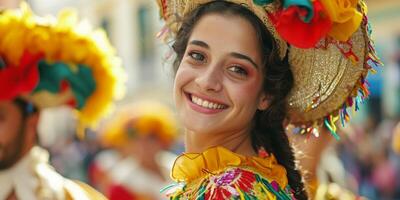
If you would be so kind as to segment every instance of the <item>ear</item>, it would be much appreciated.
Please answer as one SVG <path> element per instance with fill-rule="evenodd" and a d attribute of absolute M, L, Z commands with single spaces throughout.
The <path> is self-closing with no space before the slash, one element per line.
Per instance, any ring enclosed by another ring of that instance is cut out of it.
<path fill-rule="evenodd" d="M 39 118 L 39 112 L 35 112 L 37 113 L 30 114 L 30 115 L 26 117 L 25 124 L 25 135 L 23 143 L 23 152 L 28 152 L 37 142 L 37 129 Z"/>
<path fill-rule="evenodd" d="M 259 99 L 258 108 L 260 110 L 265 110 L 269 107 L 270 99 L 264 92 L 260 97 Z"/>
<path fill-rule="evenodd" d="M 39 111 L 38 111 L 34 113 L 29 115 L 27 118 L 27 123 L 28 127 L 36 129 L 38 125 L 39 121 L 39 117 L 40 115 Z"/>
<path fill-rule="evenodd" d="M 26 128 L 29 135 L 29 138 L 33 141 L 34 141 L 36 137 L 37 131 L 39 120 L 40 115 L 39 111 L 29 115 L 26 120 Z"/>

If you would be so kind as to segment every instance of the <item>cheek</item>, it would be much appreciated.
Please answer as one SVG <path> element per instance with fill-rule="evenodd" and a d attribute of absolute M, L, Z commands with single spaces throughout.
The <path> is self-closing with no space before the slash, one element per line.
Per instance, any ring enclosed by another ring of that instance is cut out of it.
<path fill-rule="evenodd" d="M 182 88 L 186 86 L 192 79 L 193 81 L 193 75 L 194 73 L 188 68 L 183 65 L 179 67 L 177 72 L 175 76 L 174 83 L 174 95 L 175 101 L 179 100 L 179 98 L 182 94 Z"/>
<path fill-rule="evenodd" d="M 15 125 L 14 125 L 9 121 L 11 120 L 4 119 L 0 121 L 0 143 L 4 143 L 11 139 L 13 134 L 14 133 Z"/>
<path fill-rule="evenodd" d="M 183 80 L 184 76 L 182 76 L 182 70 L 179 68 L 176 73 L 174 79 L 174 91 L 175 91 L 179 90 L 177 89 L 180 88 L 182 82 L 182 78 Z"/>
<path fill-rule="evenodd" d="M 230 88 L 230 95 L 233 101 L 235 101 L 240 104 L 245 105 L 249 105 L 254 106 L 258 102 L 258 98 L 261 90 L 261 82 L 257 80 L 255 80 L 250 82 L 238 85 L 232 85 Z"/>

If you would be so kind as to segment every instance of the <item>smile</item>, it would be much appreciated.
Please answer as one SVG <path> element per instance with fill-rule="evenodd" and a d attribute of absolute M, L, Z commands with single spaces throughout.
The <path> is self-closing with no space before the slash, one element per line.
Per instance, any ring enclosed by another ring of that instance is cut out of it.
<path fill-rule="evenodd" d="M 210 109 L 223 109 L 227 107 L 226 105 L 221 104 L 202 99 L 199 97 L 192 95 L 190 95 L 191 99 L 192 102 L 202 107 Z"/>
<path fill-rule="evenodd" d="M 220 112 L 225 109 L 229 107 L 229 106 L 226 105 L 219 102 L 214 101 L 209 99 L 205 99 L 198 96 L 192 94 L 186 93 L 186 95 L 190 103 L 190 105 L 195 111 L 206 114 L 212 114 Z"/>

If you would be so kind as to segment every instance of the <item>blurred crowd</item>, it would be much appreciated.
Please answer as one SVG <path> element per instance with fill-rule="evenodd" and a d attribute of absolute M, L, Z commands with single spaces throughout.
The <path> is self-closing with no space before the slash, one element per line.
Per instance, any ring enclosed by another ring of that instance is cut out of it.
<path fill-rule="evenodd" d="M 169 173 L 177 154 L 181 152 L 182 148 L 176 143 L 179 129 L 171 108 L 165 104 L 151 100 L 141 101 L 120 107 L 115 113 L 97 132 L 88 132 L 83 140 L 79 139 L 76 135 L 72 134 L 62 140 L 57 140 L 57 144 L 52 144 L 49 148 L 52 155 L 51 161 L 53 165 L 59 172 L 67 177 L 80 180 L 88 183 L 104 194 L 110 199 L 162 199 L 163 197 L 159 190 L 170 183 Z"/>
<path fill-rule="evenodd" d="M 103 122 L 97 130 L 88 130 L 83 140 L 76 135 L 73 128 L 66 127 L 62 130 L 52 130 L 66 133 L 49 142 L 44 138 L 40 138 L 42 145 L 50 151 L 50 161 L 59 173 L 68 178 L 80 180 L 89 184 L 112 200 L 145 199 L 163 199 L 163 195 L 159 191 L 170 183 L 169 171 L 175 159 L 184 149 L 180 130 L 175 118 L 173 107 L 169 104 L 170 100 L 164 101 L 145 100 L 139 101 L 130 98 L 118 104 L 113 115 Z M 339 129 L 340 141 L 332 140 L 322 153 L 318 165 L 318 179 L 322 182 L 329 183 L 333 182 L 356 193 L 373 200 L 378 199 L 400 199 L 400 49 L 400 37 L 395 39 L 395 47 L 389 51 L 382 50 L 385 65 L 383 69 L 377 71 L 376 75 L 368 77 L 371 93 L 370 98 L 364 102 L 362 111 L 354 112 L 355 121 Z M 60 117 L 61 123 L 66 118 Z M 309 138 L 305 140 L 313 140 L 316 138 Z M 380 46 L 379 50 L 386 47 Z M 135 94 L 141 96 L 140 92 Z M 379 47 L 380 42 L 376 41 Z"/>

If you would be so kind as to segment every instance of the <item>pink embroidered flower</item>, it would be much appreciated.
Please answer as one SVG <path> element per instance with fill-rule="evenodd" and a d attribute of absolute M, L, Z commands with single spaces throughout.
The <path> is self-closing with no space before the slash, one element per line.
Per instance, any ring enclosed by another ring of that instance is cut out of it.
<path fill-rule="evenodd" d="M 209 187 L 214 189 L 208 189 L 205 195 L 205 199 L 228 199 L 231 197 L 235 197 L 239 196 L 238 188 L 243 192 L 250 193 L 253 187 L 253 185 L 256 181 L 254 173 L 237 168 L 235 168 L 227 171 L 222 174 L 211 177 L 210 180 Z"/>

